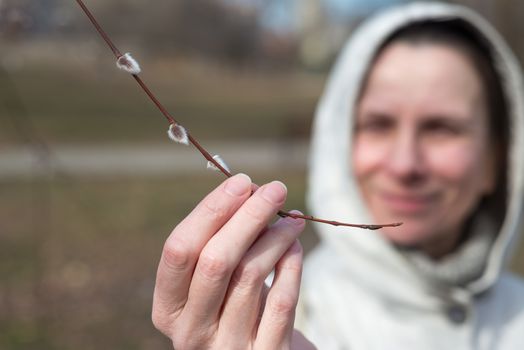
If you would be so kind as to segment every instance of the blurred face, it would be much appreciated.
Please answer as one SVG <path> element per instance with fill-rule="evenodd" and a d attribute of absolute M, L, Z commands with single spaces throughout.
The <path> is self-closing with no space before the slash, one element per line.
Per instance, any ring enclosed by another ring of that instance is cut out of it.
<path fill-rule="evenodd" d="M 357 109 L 352 165 L 364 200 L 377 223 L 403 222 L 403 226 L 381 230 L 388 239 L 399 245 L 418 247 L 434 258 L 442 256 L 454 249 L 460 237 L 464 223 L 483 195 L 487 194 L 494 189 L 494 176 L 493 161 L 489 149 L 488 120 L 481 80 L 466 56 L 452 47 L 436 44 L 414 44 L 398 42 L 390 45 L 381 53 L 371 70 Z"/>

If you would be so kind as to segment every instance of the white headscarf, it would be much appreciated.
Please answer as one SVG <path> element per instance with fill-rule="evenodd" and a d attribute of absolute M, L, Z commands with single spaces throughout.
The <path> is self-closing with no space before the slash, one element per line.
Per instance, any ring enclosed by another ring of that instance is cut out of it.
<path fill-rule="evenodd" d="M 468 286 L 478 293 L 493 284 L 502 267 L 507 260 L 515 239 L 521 232 L 524 179 L 524 158 L 521 153 L 524 148 L 524 111 L 521 74 L 517 61 L 501 37 L 485 20 L 466 8 L 460 6 L 435 3 L 414 3 L 407 6 L 396 8 L 375 17 L 360 27 L 347 44 L 337 62 L 318 107 L 314 124 L 310 164 L 308 204 L 314 215 L 349 222 L 373 222 L 362 200 L 350 166 L 350 159 L 352 143 L 352 125 L 354 121 L 354 107 L 369 65 L 384 40 L 397 30 L 413 22 L 428 20 L 443 20 L 462 19 L 478 29 L 493 46 L 495 65 L 501 77 L 503 87 L 509 106 L 510 132 L 507 211 L 503 225 L 490 251 L 488 265 L 481 277 Z M 390 269 L 407 270 L 406 261 L 384 240 L 379 232 L 363 231 L 317 224 L 316 228 L 322 238 L 342 254 L 364 254 Z"/>
<path fill-rule="evenodd" d="M 441 307 L 449 300 L 458 302 L 482 293 L 494 285 L 508 259 L 522 229 L 522 213 L 524 182 L 524 108 L 523 87 L 520 68 L 513 54 L 499 34 L 481 17 L 465 7 L 441 3 L 422 2 L 396 7 L 374 17 L 360 26 L 345 46 L 331 74 L 317 110 L 313 128 L 310 161 L 308 204 L 313 215 L 334 220 L 357 223 L 372 223 L 373 219 L 365 206 L 351 168 L 353 111 L 369 66 L 382 44 L 391 34 L 413 22 L 459 20 L 467 22 L 474 28 L 491 44 L 495 68 L 500 76 L 502 87 L 508 104 L 510 132 L 508 163 L 508 191 L 505 218 L 496 237 L 487 248 L 487 256 L 475 263 L 482 263 L 484 268 L 475 279 L 462 286 L 440 287 L 410 258 L 390 244 L 378 231 L 370 231 L 316 224 L 315 228 L 321 238 L 321 243 L 306 262 L 303 292 L 311 308 L 318 306 L 318 322 L 328 322 L 330 315 L 335 315 L 345 288 L 351 289 L 354 284 L 395 304 L 421 308 Z M 458 268 L 467 262 L 468 251 L 452 263 Z"/>

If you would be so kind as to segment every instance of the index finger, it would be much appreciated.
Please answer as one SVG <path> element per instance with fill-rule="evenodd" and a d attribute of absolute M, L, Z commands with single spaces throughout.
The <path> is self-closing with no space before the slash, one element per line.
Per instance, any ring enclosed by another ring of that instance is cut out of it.
<path fill-rule="evenodd" d="M 153 311 L 171 314 L 182 308 L 186 300 L 195 264 L 203 248 L 208 241 L 233 215 L 251 194 L 251 180 L 246 174 L 238 174 L 228 179 L 205 197 L 185 219 L 176 226 L 166 241 L 158 267 L 153 303 Z"/>

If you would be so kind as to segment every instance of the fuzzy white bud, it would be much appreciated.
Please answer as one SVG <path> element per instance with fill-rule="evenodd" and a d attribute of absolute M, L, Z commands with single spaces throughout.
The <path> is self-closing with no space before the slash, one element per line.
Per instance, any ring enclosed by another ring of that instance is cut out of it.
<path fill-rule="evenodd" d="M 221 155 L 214 155 L 213 158 L 218 164 L 220 164 L 223 168 L 229 172 L 230 172 L 230 169 L 223 159 L 219 156 Z M 212 170 L 219 171 L 220 171 L 218 167 L 213 163 L 210 161 L 208 161 L 207 164 L 207 168 Z"/>
<path fill-rule="evenodd" d="M 188 136 L 186 129 L 182 126 L 178 124 L 170 124 L 167 134 L 172 141 L 186 145 L 189 145 L 189 141 Z"/>
<path fill-rule="evenodd" d="M 116 62 L 117 67 L 131 74 L 136 75 L 140 73 L 141 69 L 137 61 L 132 57 L 130 53 L 125 53 L 125 54 L 119 57 Z"/>

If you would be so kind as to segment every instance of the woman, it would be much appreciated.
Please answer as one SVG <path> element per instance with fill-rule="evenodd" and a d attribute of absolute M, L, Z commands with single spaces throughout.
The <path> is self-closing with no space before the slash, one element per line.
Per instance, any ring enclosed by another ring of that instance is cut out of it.
<path fill-rule="evenodd" d="M 208 195 L 168 238 L 159 267 L 152 314 L 155 326 L 171 338 L 176 349 L 209 348 L 238 349 L 314 348 L 294 327 L 299 328 L 319 349 L 524 349 L 524 283 L 502 269 L 520 230 L 524 171 L 518 152 L 523 148 L 524 114 L 520 71 L 510 51 L 492 28 L 474 13 L 462 7 L 442 4 L 420 3 L 397 8 L 368 21 L 349 41 L 335 68 L 319 107 L 314 126 L 308 203 L 315 216 L 354 222 L 404 222 L 403 226 L 373 232 L 352 230 L 317 224 L 322 241 L 306 261 L 298 305 L 302 250 L 295 239 L 305 224 L 301 220 L 283 219 L 264 229 L 285 200 L 285 187 L 277 181 L 263 186 L 250 197 L 251 181 L 243 175 L 234 176 Z M 276 274 L 271 288 L 264 287 L 263 280 L 274 267 Z"/>

